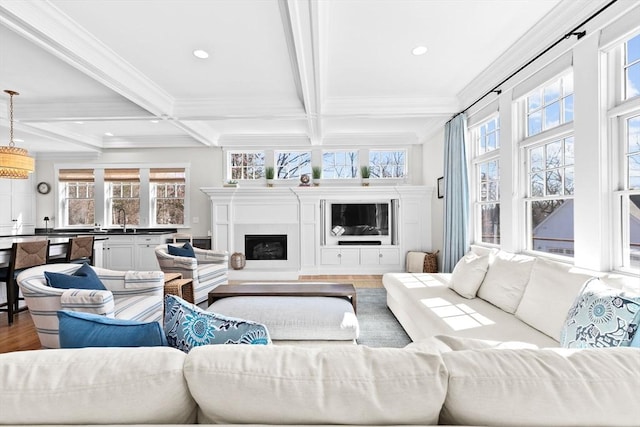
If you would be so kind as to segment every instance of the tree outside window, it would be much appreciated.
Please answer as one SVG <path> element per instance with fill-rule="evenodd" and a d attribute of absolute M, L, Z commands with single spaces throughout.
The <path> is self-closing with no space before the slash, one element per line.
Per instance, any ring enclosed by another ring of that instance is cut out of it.
<path fill-rule="evenodd" d="M 389 150 L 371 150 L 369 153 L 369 162 L 371 178 L 402 178 L 406 176 L 406 150 L 400 150 L 395 151 Z"/>
<path fill-rule="evenodd" d="M 155 225 L 183 225 L 185 221 L 186 174 L 184 168 L 151 168 L 149 177 L 153 203 L 153 215 Z"/>
<path fill-rule="evenodd" d="M 105 181 L 108 191 L 108 200 L 110 225 L 115 225 L 124 224 L 126 215 L 126 225 L 140 225 L 140 174 L 138 169 L 105 169 Z"/>
<path fill-rule="evenodd" d="M 58 180 L 62 188 L 63 199 L 62 201 L 64 217 L 62 223 L 63 226 L 93 226 L 95 223 L 95 198 L 94 171 L 91 169 L 61 169 L 58 174 Z"/>
<path fill-rule="evenodd" d="M 547 130 L 569 122 L 573 121 L 573 74 L 570 73 L 553 82 L 534 91 L 526 98 L 526 108 L 527 136 L 532 136 Z"/>
<path fill-rule="evenodd" d="M 291 179 L 298 178 L 305 174 L 311 175 L 311 152 L 307 151 L 296 152 L 294 151 L 275 151 L 276 169 L 276 179 Z"/>
<path fill-rule="evenodd" d="M 357 151 L 325 151 L 322 155 L 322 179 L 353 179 L 357 177 L 359 168 L 358 157 Z"/>
<path fill-rule="evenodd" d="M 228 152 L 228 159 L 229 164 L 228 171 L 228 180 L 254 180 L 264 178 L 265 157 L 264 152 Z"/>

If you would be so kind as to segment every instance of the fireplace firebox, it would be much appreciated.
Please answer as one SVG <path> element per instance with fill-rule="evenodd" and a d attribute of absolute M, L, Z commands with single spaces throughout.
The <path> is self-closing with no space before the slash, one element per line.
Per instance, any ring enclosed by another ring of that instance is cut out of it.
<path fill-rule="evenodd" d="M 245 242 L 245 255 L 247 260 L 287 260 L 287 234 L 248 234 L 244 236 Z"/>

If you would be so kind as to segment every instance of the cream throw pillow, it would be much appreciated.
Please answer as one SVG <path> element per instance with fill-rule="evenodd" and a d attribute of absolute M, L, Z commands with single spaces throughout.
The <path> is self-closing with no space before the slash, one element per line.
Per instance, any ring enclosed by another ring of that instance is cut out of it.
<path fill-rule="evenodd" d="M 449 287 L 463 297 L 471 299 L 476 297 L 476 293 L 482 282 L 487 271 L 489 256 L 480 256 L 473 252 L 468 252 L 463 258 L 459 260 L 453 270 Z"/>
<path fill-rule="evenodd" d="M 534 257 L 523 255 L 519 255 L 503 251 L 499 251 L 495 256 L 477 293 L 477 296 L 509 313 L 515 312 L 521 300 L 526 286 L 530 278 L 531 271 L 535 261 Z"/>

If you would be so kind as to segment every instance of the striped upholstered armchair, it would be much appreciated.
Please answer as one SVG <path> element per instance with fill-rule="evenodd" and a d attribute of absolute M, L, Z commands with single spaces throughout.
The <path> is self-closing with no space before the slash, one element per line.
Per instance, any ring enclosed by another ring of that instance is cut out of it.
<path fill-rule="evenodd" d="M 189 278 L 193 279 L 194 300 L 196 304 L 207 300 L 209 291 L 222 284 L 228 284 L 228 266 L 229 256 L 227 251 L 211 250 L 207 250 L 193 247 L 195 258 L 186 256 L 178 256 L 169 254 L 168 249 L 168 244 L 156 246 L 155 251 L 160 269 L 165 273 L 181 273 L 183 278 Z"/>
<path fill-rule="evenodd" d="M 63 289 L 48 286 L 44 273 L 45 271 L 59 273 L 72 274 L 82 265 L 78 264 L 69 264 L 57 263 L 30 268 L 19 274 L 17 280 L 33 320 L 42 346 L 46 348 L 59 348 L 58 323 L 56 312 L 60 310 L 82 311 L 122 319 L 134 320 L 143 322 L 162 321 L 164 289 L 164 275 L 161 271 L 135 272 L 116 271 L 95 267 L 91 267 L 107 290 Z"/>

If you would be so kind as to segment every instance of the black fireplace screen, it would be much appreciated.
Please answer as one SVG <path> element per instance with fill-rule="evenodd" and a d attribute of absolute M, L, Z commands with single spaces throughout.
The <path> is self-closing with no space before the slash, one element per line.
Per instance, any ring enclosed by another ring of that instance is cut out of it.
<path fill-rule="evenodd" d="M 245 235 L 245 255 L 247 260 L 287 260 L 287 235 L 270 235 Z"/>

